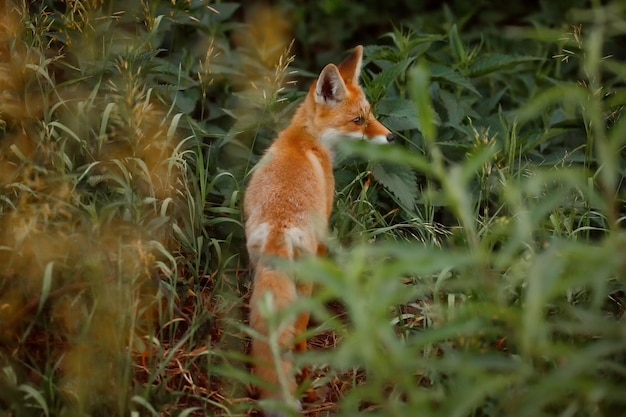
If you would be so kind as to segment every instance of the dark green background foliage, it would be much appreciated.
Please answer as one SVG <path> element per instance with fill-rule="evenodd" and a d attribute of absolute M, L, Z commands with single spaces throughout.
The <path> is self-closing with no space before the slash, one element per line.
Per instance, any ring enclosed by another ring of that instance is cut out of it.
<path fill-rule="evenodd" d="M 308 353 L 296 359 L 313 368 L 312 385 L 320 400 L 304 406 L 314 416 L 622 416 L 626 407 L 625 221 L 626 123 L 626 5 L 620 1 L 386 1 L 227 2 L 130 0 L 12 1 L 0 7 L 0 294 L 0 416 L 63 415 L 256 415 L 247 387 L 255 382 L 248 372 L 246 315 L 251 279 L 243 235 L 241 204 L 248 173 L 296 108 L 318 71 L 329 62 L 339 62 L 355 44 L 366 46 L 362 82 L 378 118 L 398 136 L 393 145 L 380 147 L 351 142 L 340 148 L 336 162 L 336 202 L 331 224 L 330 257 L 299 261 L 296 277 L 319 284 L 319 292 L 273 320 L 278 323 L 304 307 L 314 311 Z"/>

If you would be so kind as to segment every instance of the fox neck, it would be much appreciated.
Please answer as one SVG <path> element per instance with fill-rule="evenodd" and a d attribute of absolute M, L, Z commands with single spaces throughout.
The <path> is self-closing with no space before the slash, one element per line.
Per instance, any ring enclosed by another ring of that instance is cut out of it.
<path fill-rule="evenodd" d="M 310 91 L 303 103 L 298 107 L 293 117 L 289 128 L 297 128 L 299 140 L 311 141 L 318 147 L 327 153 L 332 164 L 335 156 L 335 150 L 327 145 L 322 139 L 323 131 L 316 123 L 316 105 Z"/>

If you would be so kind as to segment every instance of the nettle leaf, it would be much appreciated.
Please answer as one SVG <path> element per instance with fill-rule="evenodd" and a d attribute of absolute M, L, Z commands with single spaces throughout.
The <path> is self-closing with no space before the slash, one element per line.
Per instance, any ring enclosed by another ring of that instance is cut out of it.
<path fill-rule="evenodd" d="M 395 53 L 394 49 L 388 46 L 378 45 L 364 45 L 364 58 L 363 65 L 365 66 L 366 63 L 379 58 L 388 55 Z"/>
<path fill-rule="evenodd" d="M 407 67 L 412 64 L 413 58 L 404 61 L 398 62 L 391 65 L 383 69 L 373 80 L 376 85 L 386 88 L 388 87 L 398 80 L 401 75 L 406 72 Z"/>
<path fill-rule="evenodd" d="M 447 113 L 448 118 L 447 123 L 451 126 L 458 126 L 460 125 L 465 114 L 461 111 L 458 100 L 456 96 L 449 92 L 444 90 L 439 90 L 439 98 Z"/>
<path fill-rule="evenodd" d="M 419 120 L 417 116 L 411 117 L 399 117 L 392 116 L 382 119 L 385 126 L 393 132 L 397 132 L 409 130 L 420 129 L 420 125 Z"/>
<path fill-rule="evenodd" d="M 462 87 L 480 96 L 481 95 L 476 89 L 468 78 L 465 77 L 460 73 L 449 67 L 441 65 L 434 64 L 430 66 L 431 79 L 435 81 L 442 81 L 454 84 Z"/>
<path fill-rule="evenodd" d="M 469 69 L 469 77 L 477 77 L 491 73 L 499 70 L 512 68 L 518 65 L 529 62 L 538 61 L 542 59 L 540 58 L 528 56 L 520 56 L 494 53 L 496 54 L 482 55 L 476 60 Z"/>
<path fill-rule="evenodd" d="M 453 24 L 449 32 L 449 45 L 456 62 L 464 62 L 467 58 L 467 53 L 458 33 L 457 25 Z"/>
<path fill-rule="evenodd" d="M 197 89 L 186 89 L 188 90 L 172 92 L 170 96 L 171 99 L 176 105 L 179 110 L 184 113 L 189 114 L 193 112 L 198 102 L 201 97 L 201 92 Z"/>
<path fill-rule="evenodd" d="M 378 115 L 383 116 L 381 119 L 387 127 L 393 131 L 416 129 L 420 126 L 415 106 L 412 101 L 399 98 L 393 99 L 384 99 L 377 102 L 376 111 Z"/>
<path fill-rule="evenodd" d="M 397 165 L 387 164 L 377 164 L 372 170 L 373 175 L 404 207 L 411 208 L 415 207 L 418 200 L 418 190 L 416 177 L 414 172 L 409 168 Z"/>
<path fill-rule="evenodd" d="M 386 98 L 379 101 L 376 106 L 376 110 L 378 114 L 390 116 L 405 117 L 411 117 L 416 115 L 416 111 L 414 103 L 410 100 L 404 99 L 397 97 L 392 98 Z"/>

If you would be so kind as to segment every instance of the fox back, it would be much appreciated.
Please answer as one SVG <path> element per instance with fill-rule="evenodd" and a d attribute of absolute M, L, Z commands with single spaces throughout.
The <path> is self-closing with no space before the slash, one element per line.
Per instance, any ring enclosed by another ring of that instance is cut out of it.
<path fill-rule="evenodd" d="M 299 403 L 294 397 L 297 387 L 292 363 L 288 350 L 306 351 L 306 340 L 294 341 L 307 329 L 309 314 L 305 312 L 278 334 L 280 353 L 276 356 L 267 342 L 270 332 L 267 321 L 259 312 L 259 304 L 270 294 L 275 311 L 284 310 L 299 297 L 310 297 L 312 289 L 310 284 L 296 283 L 292 277 L 274 268 L 268 260 L 275 257 L 291 260 L 305 256 L 326 254 L 325 242 L 334 198 L 334 178 L 332 165 L 335 146 L 341 140 L 362 139 L 380 143 L 387 143 L 393 140 L 393 134 L 373 116 L 368 102 L 358 80 L 362 63 L 363 47 L 358 45 L 351 56 L 338 66 L 330 63 L 323 69 L 295 114 L 289 126 L 282 131 L 255 167 L 244 197 L 244 214 L 247 248 L 255 273 L 252 296 L 250 302 L 250 325 L 262 338 L 253 338 L 251 353 L 254 364 L 254 372 L 263 383 L 259 386 L 260 398 L 279 400 L 291 408 L 299 408 Z M 278 417 L 286 414 L 267 412 L 267 416 Z"/>

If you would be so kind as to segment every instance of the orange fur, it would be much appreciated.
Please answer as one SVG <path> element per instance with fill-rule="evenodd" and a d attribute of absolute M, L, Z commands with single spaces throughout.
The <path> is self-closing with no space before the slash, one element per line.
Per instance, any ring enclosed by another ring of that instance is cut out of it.
<path fill-rule="evenodd" d="M 299 297 L 310 297 L 312 289 L 311 284 L 297 284 L 286 273 L 273 269 L 267 260 L 273 256 L 291 260 L 308 255 L 326 255 L 325 241 L 334 198 L 334 178 L 332 166 L 333 150 L 336 143 L 347 138 L 371 140 L 380 143 L 393 141 L 393 134 L 372 116 L 369 104 L 358 82 L 362 58 L 363 48 L 359 45 L 350 57 L 338 66 L 328 64 L 311 87 L 307 96 L 296 112 L 289 126 L 282 131 L 255 168 L 244 198 L 244 212 L 247 247 L 255 272 L 253 292 L 250 302 L 250 327 L 267 338 L 269 331 L 266 319 L 259 313 L 259 304 L 268 292 L 272 293 L 273 303 L 276 310 L 284 309 Z M 277 336 L 282 353 L 279 361 L 275 361 L 269 345 L 256 337 L 252 342 L 252 354 L 255 364 L 255 373 L 264 382 L 260 388 L 260 398 L 280 400 L 287 403 L 295 404 L 294 394 L 297 388 L 291 359 L 284 351 L 293 350 L 300 352 L 306 351 L 306 341 L 301 341 L 294 345 L 294 338 L 306 331 L 310 315 L 304 313 Z"/>

